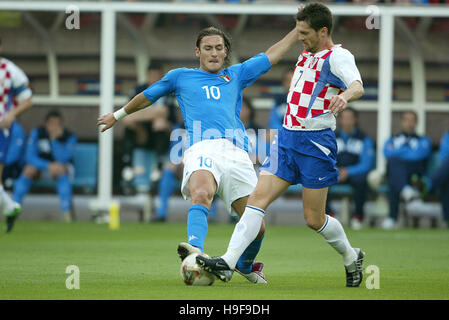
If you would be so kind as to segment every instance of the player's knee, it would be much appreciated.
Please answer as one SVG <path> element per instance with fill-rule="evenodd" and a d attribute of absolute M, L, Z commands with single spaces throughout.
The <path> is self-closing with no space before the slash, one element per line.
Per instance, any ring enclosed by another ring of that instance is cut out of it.
<path fill-rule="evenodd" d="M 308 227 L 314 230 L 319 230 L 321 226 L 321 224 L 319 223 L 317 223 L 317 221 L 313 219 L 306 219 L 306 223 Z"/>
<path fill-rule="evenodd" d="M 323 214 L 323 218 L 321 215 L 316 215 L 312 213 L 310 213 L 305 215 L 305 220 L 308 227 L 314 230 L 319 230 L 323 225 L 325 221 L 325 217 Z"/>
<path fill-rule="evenodd" d="M 264 194 L 264 192 L 257 188 L 251 193 L 251 194 L 248 200 L 248 204 L 250 204 L 255 207 L 265 210 L 269 203 L 267 200 L 267 198 Z"/>
<path fill-rule="evenodd" d="M 210 207 L 211 204 L 213 200 L 214 194 L 215 193 L 210 190 L 205 189 L 207 188 L 200 188 L 192 192 L 191 191 L 192 203 L 195 204 L 201 204 L 205 206 Z"/>

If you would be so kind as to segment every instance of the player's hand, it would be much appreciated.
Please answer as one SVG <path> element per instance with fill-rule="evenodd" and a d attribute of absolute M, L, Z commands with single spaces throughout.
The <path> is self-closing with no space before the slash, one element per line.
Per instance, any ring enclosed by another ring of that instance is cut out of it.
<path fill-rule="evenodd" d="M 338 169 L 339 171 L 339 180 L 340 184 L 341 182 L 345 182 L 348 178 L 348 173 L 346 168 L 344 167 L 342 167 Z"/>
<path fill-rule="evenodd" d="M 13 112 L 8 112 L 0 122 L 0 129 L 9 129 L 14 121 L 15 120 L 15 116 Z"/>
<path fill-rule="evenodd" d="M 103 132 L 112 127 L 117 121 L 114 117 L 112 112 L 107 114 L 102 116 L 97 119 L 97 124 L 98 126 L 102 125 L 106 125 L 102 128 L 101 132 Z"/>
<path fill-rule="evenodd" d="M 335 95 L 330 98 L 329 110 L 336 116 L 337 114 L 345 109 L 348 103 L 346 99 L 340 95 Z"/>
<path fill-rule="evenodd" d="M 63 164 L 56 162 L 51 162 L 48 167 L 48 170 L 53 177 L 58 177 L 66 173 L 66 168 Z"/>

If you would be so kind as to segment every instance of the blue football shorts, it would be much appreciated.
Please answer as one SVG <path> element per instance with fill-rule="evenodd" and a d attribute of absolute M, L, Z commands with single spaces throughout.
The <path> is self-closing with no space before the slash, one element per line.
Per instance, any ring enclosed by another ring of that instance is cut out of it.
<path fill-rule="evenodd" d="M 289 182 L 293 185 L 301 183 L 305 188 L 317 189 L 324 188 L 338 183 L 338 170 L 336 166 L 337 158 L 337 146 L 335 134 L 331 129 L 327 129 L 314 131 L 299 131 L 289 130 L 282 128 L 274 139 L 270 147 L 270 155 L 260 169 L 273 174 Z"/>
<path fill-rule="evenodd" d="M 8 129 L 0 129 L 0 163 L 5 163 L 6 159 L 7 152 L 9 144 L 10 138 L 10 130 Z"/>

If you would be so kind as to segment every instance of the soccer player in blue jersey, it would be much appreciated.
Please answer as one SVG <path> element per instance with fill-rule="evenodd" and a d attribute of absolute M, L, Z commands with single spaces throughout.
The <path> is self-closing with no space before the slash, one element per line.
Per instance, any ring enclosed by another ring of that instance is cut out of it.
<path fill-rule="evenodd" d="M 406 202 L 410 201 L 410 196 L 413 197 L 414 191 L 412 187 L 412 177 L 415 173 L 421 175 L 425 172 L 427 160 L 432 151 L 432 143 L 429 137 L 425 136 L 421 136 L 416 133 L 416 127 L 418 123 L 418 118 L 416 112 L 412 111 L 404 111 L 401 115 L 401 119 L 400 124 L 401 132 L 391 137 L 385 142 L 383 151 L 384 155 L 387 160 L 387 172 L 386 177 L 389 190 L 388 194 L 389 206 L 389 216 L 384 219 L 382 223 L 382 228 L 387 229 L 392 229 L 397 227 L 397 221 L 399 210 L 400 199 L 403 198 Z"/>
<path fill-rule="evenodd" d="M 257 186 L 250 196 L 244 213 L 235 228 L 226 253 L 219 258 L 196 257 L 197 261 L 204 269 L 222 277 L 224 281 L 230 280 L 223 271 L 231 271 L 235 269 L 236 262 L 256 236 L 264 217 L 266 208 L 292 184 L 302 184 L 304 214 L 307 225 L 321 235 L 342 257 L 346 273 L 346 287 L 358 287 L 362 280 L 362 266 L 364 253 L 361 249 L 352 247 L 349 242 L 342 226 L 338 220 L 325 214 L 325 207 L 328 187 L 338 182 L 338 171 L 336 165 L 337 142 L 334 132 L 336 125 L 335 116 L 346 107 L 348 102 L 360 98 L 364 92 L 361 78 L 353 56 L 349 51 L 333 43 L 331 36 L 332 24 L 332 14 L 324 4 L 312 3 L 300 10 L 296 16 L 298 37 L 303 43 L 305 49 L 300 55 L 296 64 L 287 99 L 287 110 L 285 114 L 283 126 L 273 144 L 277 146 L 277 152 L 270 152 L 270 156 L 262 167 Z M 277 166 L 269 166 L 272 162 L 277 162 Z"/>
<path fill-rule="evenodd" d="M 272 65 L 276 64 L 298 39 L 295 28 L 281 40 L 269 48 L 265 53 L 261 53 L 242 63 L 225 67 L 231 51 L 231 41 L 220 29 L 209 27 L 200 31 L 196 43 L 195 53 L 199 61 L 200 67 L 194 69 L 182 68 L 171 70 L 160 80 L 135 97 L 126 105 L 118 111 L 103 116 L 98 119 L 98 125 L 104 125 L 102 132 L 111 127 L 120 119 L 129 114 L 145 108 L 162 96 L 172 93 L 176 95 L 182 113 L 187 134 L 186 150 L 184 154 L 184 170 L 181 190 L 184 198 L 190 199 L 192 204 L 188 213 L 187 225 L 188 243 L 181 243 L 177 249 L 181 259 L 192 253 L 204 251 L 204 243 L 208 229 L 207 218 L 214 195 L 218 194 L 224 202 L 229 212 L 234 212 L 241 216 L 244 211 L 248 197 L 257 183 L 257 177 L 248 154 L 249 146 L 245 129 L 239 117 L 242 104 L 242 91 L 270 69 Z M 267 283 L 262 271 L 263 263 L 253 263 L 260 248 L 265 228 L 262 221 L 255 237 L 237 264 L 237 270 L 253 283 Z"/>

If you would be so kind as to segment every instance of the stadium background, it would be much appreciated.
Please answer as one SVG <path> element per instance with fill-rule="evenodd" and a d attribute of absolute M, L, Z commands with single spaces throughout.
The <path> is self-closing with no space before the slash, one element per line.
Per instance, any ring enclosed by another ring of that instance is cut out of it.
<path fill-rule="evenodd" d="M 99 138 L 96 120 L 99 114 L 101 66 L 101 12 L 80 10 L 80 29 L 68 30 L 65 26 L 65 19 L 70 15 L 60 10 L 15 10 L 10 7 L 32 4 L 39 1 L 0 1 L 0 34 L 2 38 L 3 56 L 10 59 L 23 69 L 29 77 L 34 96 L 34 106 L 19 119 L 28 133 L 35 126 L 41 124 L 47 111 L 56 107 L 62 111 L 67 125 L 78 137 L 80 142 L 98 144 Z M 293 15 L 245 14 L 142 13 L 123 12 L 116 15 L 115 76 L 115 94 L 113 100 L 116 107 L 126 103 L 128 93 L 144 76 L 145 64 L 151 59 L 162 61 L 165 71 L 178 67 L 197 67 L 197 61 L 193 54 L 196 34 L 201 28 L 211 25 L 224 27 L 233 37 L 235 62 L 242 61 L 266 49 L 294 26 Z M 394 39 L 392 124 L 391 131 L 395 134 L 399 126 L 399 111 L 411 108 L 414 91 L 410 58 L 411 50 L 419 50 L 424 68 L 426 101 L 420 108 L 426 107 L 424 122 L 420 123 L 420 130 L 431 138 L 435 151 L 442 135 L 449 127 L 449 15 L 446 10 L 445 16 L 433 17 L 396 17 Z M 380 49 L 379 45 L 380 29 L 366 29 L 366 15 L 336 16 L 333 38 L 335 43 L 341 43 L 353 53 L 365 84 L 366 95 L 361 101 L 352 104 L 360 113 L 360 125 L 376 142 L 379 131 L 385 129 L 378 121 L 378 106 L 379 72 L 382 68 L 379 64 Z M 257 110 L 256 119 L 259 124 L 266 125 L 269 111 L 273 104 L 273 95 L 280 89 L 282 73 L 295 63 L 300 48 L 290 51 L 281 63 L 244 92 L 253 102 Z M 33 188 L 33 192 L 25 198 L 24 211 L 17 225 L 17 233 L 27 231 L 30 242 L 46 227 L 27 224 L 20 226 L 22 220 L 59 220 L 58 196 L 46 188 Z M 272 206 L 268 224 L 304 224 L 298 192 L 294 190 Z M 114 160 L 113 183 L 113 198 L 122 201 L 121 219 L 134 221 L 142 219 L 142 209 L 148 204 L 144 198 L 126 197 L 119 193 L 119 174 Z M 347 1 L 325 2 L 335 7 L 376 5 L 409 9 L 439 7 L 448 10 L 449 2 L 431 0 L 427 1 Z M 241 3 L 255 7 L 286 6 L 294 10 L 301 1 L 165 1 L 164 5 L 175 2 L 180 6 L 199 5 L 223 5 L 227 2 Z M 96 188 L 88 190 L 76 189 L 74 204 L 79 220 L 90 220 L 95 211 L 89 203 L 96 200 Z M 188 203 L 181 199 L 179 192 L 168 213 L 169 222 L 185 222 Z M 427 233 L 417 238 L 447 241 L 447 235 L 435 231 L 435 238 Z M 124 129 L 119 123 L 114 129 L 114 143 L 119 142 Z M 224 231 L 223 239 L 212 238 L 212 246 L 223 247 L 228 239 Z M 49 68 L 53 57 L 57 68 L 56 88 Z M 78 4 L 97 3 L 106 8 L 108 4 L 127 1 L 82 1 Z M 87 225 L 75 226 L 76 230 L 88 230 L 89 237 L 98 231 Z M 223 206 L 219 206 L 220 222 L 227 221 Z M 371 200 L 373 211 L 388 209 Z M 62 232 L 70 232 L 70 227 L 50 224 L 51 228 L 61 228 Z M 139 242 L 146 231 L 140 228 L 135 234 Z M 182 228 L 175 224 L 179 234 L 174 238 L 183 240 Z M 133 232 L 125 225 L 123 233 L 132 237 Z M 377 239 L 373 231 L 367 231 L 372 240 Z M 151 3 L 155 1 L 129 1 L 129 3 Z M 411 45 L 407 35 L 411 35 L 416 47 Z M 449 261 L 445 256 L 442 265 Z M 117 155 L 108 154 L 116 160 Z M 199 297 L 208 297 L 204 292 Z M 23 297 L 19 291 L 16 297 Z M 414 297 L 427 298 L 423 295 Z"/>
<path fill-rule="evenodd" d="M 62 109 L 68 127 L 76 134 L 81 142 L 98 143 L 98 132 L 95 121 L 99 113 L 100 68 L 101 50 L 101 12 L 80 10 L 79 29 L 66 29 L 66 20 L 72 12 L 50 11 L 40 9 L 33 11 L 1 11 L 0 28 L 3 40 L 3 55 L 18 64 L 29 76 L 34 95 L 34 107 L 19 119 L 28 132 L 42 120 L 47 111 L 55 107 Z M 205 26 L 214 25 L 222 27 L 230 33 L 234 40 L 233 62 L 242 61 L 264 50 L 292 28 L 294 21 L 291 15 L 243 14 L 201 14 L 183 13 L 182 8 L 193 5 L 227 5 L 221 1 L 217 4 L 206 1 L 177 1 L 173 10 L 181 13 L 147 13 L 119 12 L 116 16 L 115 72 L 114 101 L 117 107 L 127 101 L 130 90 L 144 79 L 146 67 L 151 60 L 162 61 L 164 72 L 180 66 L 196 67 L 197 63 L 193 53 L 196 32 Z M 418 130 L 428 135 L 437 150 L 440 137 L 449 126 L 448 102 L 449 98 L 449 74 L 447 70 L 449 63 L 447 36 L 449 31 L 449 19 L 442 17 L 395 17 L 393 79 L 392 132 L 397 133 L 399 110 L 416 108 L 413 103 L 413 85 L 419 86 L 421 80 L 416 78 L 411 67 L 411 51 L 418 52 L 420 62 L 424 66 L 425 88 L 425 103 L 417 108 L 420 120 Z M 367 12 L 364 16 L 337 15 L 333 35 L 336 43 L 343 43 L 355 56 L 364 81 L 366 92 L 365 97 L 351 105 L 360 111 L 360 126 L 377 142 L 380 132 L 387 130 L 378 121 L 378 91 L 380 83 L 379 74 L 379 46 L 380 28 L 366 29 Z M 266 126 L 270 109 L 274 104 L 273 97 L 280 90 L 282 74 L 296 61 L 298 49 L 290 51 L 283 61 L 244 92 L 257 108 L 256 121 L 262 126 Z M 113 178 L 113 192 L 120 193 L 117 155 L 115 152 Z M 119 124 L 114 129 L 114 142 L 120 140 L 123 135 L 123 127 Z M 281 6 L 289 6 L 293 9 L 300 2 L 292 1 L 274 1 Z M 253 1 L 248 5 L 269 8 L 270 1 Z M 386 3 L 407 10 L 412 3 Z M 446 4 L 436 4 L 432 2 L 427 4 L 419 4 L 424 8 L 439 6 L 446 7 Z M 342 8 L 350 3 L 338 3 L 335 8 Z M 154 4 L 154 1 L 141 1 L 140 4 Z M 411 38 L 411 44 L 407 40 L 407 33 Z M 377 4 L 367 1 L 364 5 Z M 166 1 L 162 5 L 174 4 Z M 111 150 L 105 156 L 110 158 Z M 28 218 L 25 210 L 23 218 Z M 86 217 L 87 212 L 79 218 Z"/>

